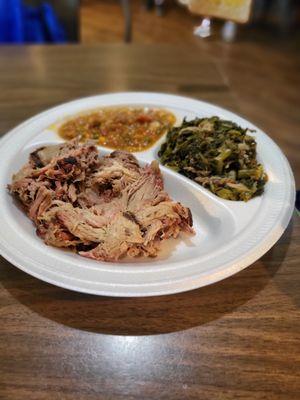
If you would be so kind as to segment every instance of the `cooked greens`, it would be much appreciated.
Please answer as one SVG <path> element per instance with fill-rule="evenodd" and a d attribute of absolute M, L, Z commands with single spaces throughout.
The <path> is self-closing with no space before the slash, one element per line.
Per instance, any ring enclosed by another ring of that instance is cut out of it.
<path fill-rule="evenodd" d="M 191 121 L 184 120 L 182 124 L 169 130 L 166 140 L 162 145 L 158 154 L 162 163 L 180 173 L 192 179 L 208 189 L 219 197 L 230 200 L 238 200 L 247 201 L 253 197 L 261 194 L 267 181 L 267 176 L 262 167 L 256 160 L 256 141 L 250 134 L 249 129 L 244 129 L 233 122 L 214 117 L 208 118 L 197 118 Z"/>

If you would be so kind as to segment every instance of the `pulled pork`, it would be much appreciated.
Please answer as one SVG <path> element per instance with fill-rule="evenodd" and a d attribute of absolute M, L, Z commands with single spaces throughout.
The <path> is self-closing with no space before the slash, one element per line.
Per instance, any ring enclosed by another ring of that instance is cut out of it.
<path fill-rule="evenodd" d="M 126 255 L 133 257 L 141 255 L 156 256 L 159 250 L 160 242 L 171 237 L 177 237 L 181 230 L 193 234 L 191 213 L 189 209 L 172 200 L 164 190 L 161 172 L 156 161 L 145 167 L 140 167 L 136 159 L 132 154 L 121 151 L 114 151 L 109 156 L 99 157 L 97 149 L 93 143 L 79 144 L 76 140 L 62 144 L 40 148 L 31 153 L 27 164 L 13 177 L 12 182 L 8 187 L 10 192 L 20 200 L 30 218 L 36 225 L 38 235 L 49 245 L 74 249 L 82 256 L 97 260 L 114 261 Z"/>

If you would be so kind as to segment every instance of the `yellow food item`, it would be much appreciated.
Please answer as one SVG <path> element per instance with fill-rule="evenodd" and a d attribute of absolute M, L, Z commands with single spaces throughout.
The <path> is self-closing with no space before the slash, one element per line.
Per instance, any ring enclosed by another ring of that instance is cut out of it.
<path fill-rule="evenodd" d="M 184 0 L 183 2 L 188 5 L 191 12 L 206 16 L 221 18 L 243 23 L 247 22 L 249 18 L 251 8 L 252 0 Z"/>

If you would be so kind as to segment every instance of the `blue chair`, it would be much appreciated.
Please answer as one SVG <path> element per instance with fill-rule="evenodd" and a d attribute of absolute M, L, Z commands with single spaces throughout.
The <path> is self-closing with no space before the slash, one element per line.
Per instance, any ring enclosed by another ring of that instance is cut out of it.
<path fill-rule="evenodd" d="M 32 43 L 40 44 L 41 43 L 65 43 L 67 40 L 66 30 L 59 20 L 53 7 L 48 1 L 40 1 L 38 4 L 32 5 L 33 2 L 21 0 L 0 0 L 0 43 L 13 43 L 17 44 Z"/>
<path fill-rule="evenodd" d="M 53 8 L 60 22 L 62 23 L 65 30 L 68 42 L 78 42 L 80 38 L 79 37 L 79 12 L 81 0 L 23 0 L 25 4 L 35 6 L 40 6 L 42 2 L 47 1 Z"/>

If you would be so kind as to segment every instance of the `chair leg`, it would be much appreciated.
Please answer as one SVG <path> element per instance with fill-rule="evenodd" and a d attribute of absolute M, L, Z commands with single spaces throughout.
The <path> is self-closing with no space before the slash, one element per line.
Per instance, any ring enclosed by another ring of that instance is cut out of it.
<path fill-rule="evenodd" d="M 291 0 L 277 0 L 277 8 L 280 19 L 279 23 L 281 32 L 283 34 L 288 34 L 292 25 L 293 15 L 293 9 Z"/>
<path fill-rule="evenodd" d="M 211 19 L 208 17 L 204 17 L 206 18 L 203 18 L 200 25 L 195 27 L 194 30 L 194 35 L 195 35 L 202 38 L 206 38 L 212 35 L 212 31 L 211 24 L 212 26 Z"/>
<path fill-rule="evenodd" d="M 146 0 L 145 2 L 145 6 L 148 11 L 152 9 L 154 6 L 154 0 Z"/>
<path fill-rule="evenodd" d="M 232 42 L 235 40 L 237 33 L 237 24 L 231 21 L 226 21 L 224 24 L 221 32 L 222 38 L 225 42 Z"/>
<path fill-rule="evenodd" d="M 129 2 L 129 0 L 121 0 L 121 4 L 124 16 L 125 23 L 124 40 L 127 43 L 131 42 L 132 38 L 132 23 L 131 12 Z"/>
<path fill-rule="evenodd" d="M 158 16 L 163 16 L 165 13 L 165 0 L 154 0 L 155 6 L 156 8 L 156 12 Z"/>

